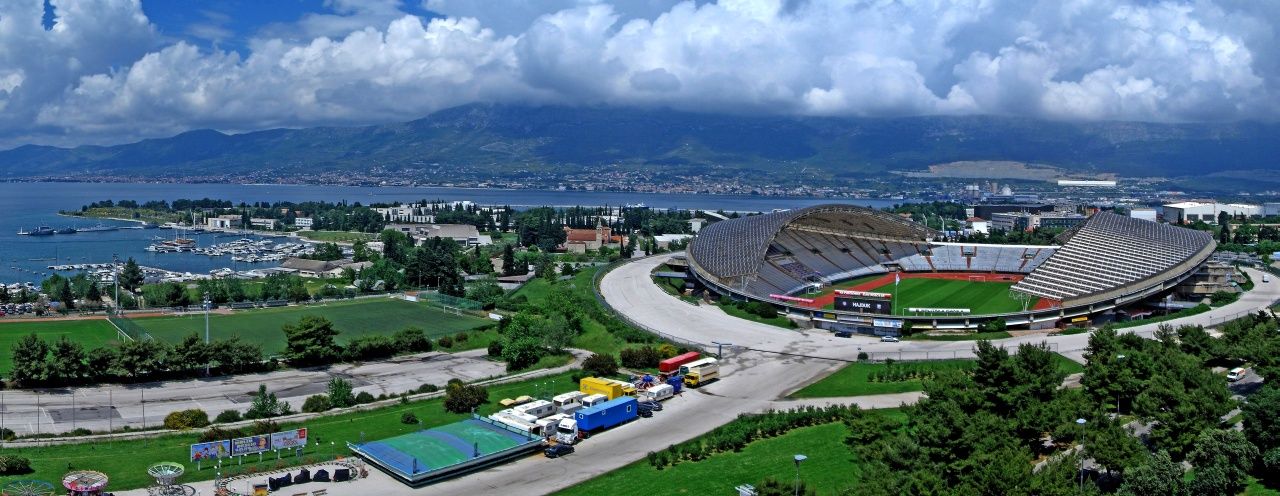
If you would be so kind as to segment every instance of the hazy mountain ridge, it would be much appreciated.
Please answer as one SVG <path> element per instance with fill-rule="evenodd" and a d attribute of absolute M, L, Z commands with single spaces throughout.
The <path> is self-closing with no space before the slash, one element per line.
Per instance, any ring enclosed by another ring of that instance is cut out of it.
<path fill-rule="evenodd" d="M 990 116 L 886 118 L 803 118 L 718 115 L 632 108 L 483 105 L 469 105 L 440 111 L 415 121 L 374 126 L 278 129 L 232 135 L 206 129 L 116 146 L 84 146 L 68 149 L 44 146 L 25 146 L 0 152 L 0 177 L 58 176 L 80 173 L 150 177 L 182 177 L 213 170 L 223 173 L 255 171 L 366 170 L 374 164 L 389 168 L 421 168 L 433 163 L 458 166 L 497 177 L 514 170 L 573 170 L 611 164 L 641 164 L 658 173 L 715 166 L 769 171 L 784 163 L 822 169 L 835 176 L 855 176 L 893 170 L 918 170 L 932 164 L 965 160 L 1009 160 L 1049 164 L 1073 170 L 1113 172 L 1126 176 L 1197 176 L 1229 170 L 1276 170 L 1280 150 L 1280 125 L 1257 123 L 1203 124 L 1164 124 L 1121 122 L 1070 123 Z"/>

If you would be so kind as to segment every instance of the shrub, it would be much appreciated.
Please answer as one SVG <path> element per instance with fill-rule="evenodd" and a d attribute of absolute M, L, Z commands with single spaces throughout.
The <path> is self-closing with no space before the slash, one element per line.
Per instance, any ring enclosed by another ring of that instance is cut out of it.
<path fill-rule="evenodd" d="M 454 345 L 454 340 L 449 336 L 441 336 L 437 341 L 437 345 L 441 348 L 450 348 Z"/>
<path fill-rule="evenodd" d="M 13 430 L 6 428 L 0 428 L 0 440 L 6 440 L 4 441 L 12 440 L 16 438 L 16 434 Z"/>
<path fill-rule="evenodd" d="M 370 393 L 363 391 L 355 395 L 355 400 L 356 404 L 366 404 L 375 401 L 374 396 Z"/>
<path fill-rule="evenodd" d="M 32 471 L 30 464 L 30 460 L 24 457 L 13 455 L 0 455 L 0 475 L 17 475 L 31 473 Z"/>
<path fill-rule="evenodd" d="M 444 405 L 446 410 L 453 413 L 465 413 L 469 412 L 474 408 L 480 405 L 488 402 L 488 395 L 487 391 L 484 387 L 472 385 L 467 385 L 460 382 L 451 381 L 446 390 Z"/>
<path fill-rule="evenodd" d="M 433 346 L 431 340 L 426 337 L 425 333 L 422 329 L 415 327 L 407 327 L 393 334 L 392 340 L 396 348 L 401 351 L 414 352 L 427 352 L 432 351 Z"/>
<path fill-rule="evenodd" d="M 416 389 L 416 393 L 422 394 L 423 393 L 430 393 L 438 391 L 439 387 L 433 384 L 428 383 L 424 383 Z"/>
<path fill-rule="evenodd" d="M 674 357 L 678 355 L 680 350 L 672 344 L 667 343 L 663 343 L 657 348 L 660 359 L 665 359 Z"/>
<path fill-rule="evenodd" d="M 622 349 L 619 355 L 622 366 L 630 368 L 654 368 L 662 358 L 660 351 L 656 348 L 649 346 L 638 347 L 640 348 Z"/>
<path fill-rule="evenodd" d="M 502 356 L 503 349 L 503 345 L 501 341 L 495 340 L 490 342 L 487 348 L 488 355 L 489 357 L 498 358 Z"/>
<path fill-rule="evenodd" d="M 617 374 L 618 370 L 618 364 L 611 355 L 594 354 L 582 362 L 583 371 L 593 376 L 608 377 Z"/>
<path fill-rule="evenodd" d="M 200 409 L 188 409 L 169 413 L 164 419 L 163 424 L 166 429 L 183 430 L 206 427 L 210 424 L 207 413 Z"/>
<path fill-rule="evenodd" d="M 469 336 L 466 332 L 458 332 L 454 337 L 454 341 L 458 343 L 464 343 L 468 340 Z"/>
<path fill-rule="evenodd" d="M 301 410 L 306 413 L 317 413 L 326 411 L 332 408 L 332 405 L 327 395 L 314 395 L 307 397 L 302 406 Z"/>
<path fill-rule="evenodd" d="M 402 413 L 400 421 L 402 424 L 411 425 L 418 423 L 418 419 L 414 413 L 406 411 Z"/>
<path fill-rule="evenodd" d="M 859 352 L 857 356 L 857 360 L 862 361 L 866 361 L 869 357 L 868 353 L 864 352 Z"/>
<path fill-rule="evenodd" d="M 207 442 L 224 440 L 237 438 L 245 436 L 245 431 L 238 429 L 225 429 L 218 426 L 214 426 L 204 431 L 203 431 L 198 439 L 198 442 Z"/>
<path fill-rule="evenodd" d="M 367 336 L 363 336 L 353 339 L 347 344 L 344 354 L 345 358 L 352 361 L 361 360 L 372 360 L 390 357 L 394 355 L 397 347 L 391 338 L 379 335 L 371 335 Z"/>
<path fill-rule="evenodd" d="M 215 422 L 220 423 L 226 423 L 237 422 L 243 419 L 239 411 L 235 410 L 224 410 L 215 417 Z"/>
<path fill-rule="evenodd" d="M 503 346 L 503 359 L 508 363 L 508 370 L 519 370 L 527 368 L 535 364 L 544 355 L 546 351 L 540 340 L 530 337 L 517 339 Z"/>

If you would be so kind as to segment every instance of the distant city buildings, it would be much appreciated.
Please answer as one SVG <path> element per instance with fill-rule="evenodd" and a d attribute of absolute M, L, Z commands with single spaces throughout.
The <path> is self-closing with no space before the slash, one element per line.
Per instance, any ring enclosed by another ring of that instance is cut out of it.
<path fill-rule="evenodd" d="M 1163 205 L 1164 221 L 1171 223 L 1182 223 L 1200 221 L 1215 223 L 1219 214 L 1224 212 L 1233 217 L 1255 217 L 1264 215 L 1262 207 L 1256 205 L 1194 201 Z"/>

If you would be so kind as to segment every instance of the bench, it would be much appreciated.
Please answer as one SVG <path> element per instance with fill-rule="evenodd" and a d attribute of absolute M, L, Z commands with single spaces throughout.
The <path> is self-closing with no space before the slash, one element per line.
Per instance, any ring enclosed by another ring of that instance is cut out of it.
<path fill-rule="evenodd" d="M 327 490 L 323 489 L 318 490 L 314 491 L 312 493 L 313 496 L 323 496 L 327 495 Z"/>

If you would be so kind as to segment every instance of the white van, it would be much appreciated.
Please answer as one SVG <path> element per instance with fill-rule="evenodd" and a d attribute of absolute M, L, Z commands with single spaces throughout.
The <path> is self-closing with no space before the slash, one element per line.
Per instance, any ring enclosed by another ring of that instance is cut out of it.
<path fill-rule="evenodd" d="M 1262 276 L 1262 282 L 1265 283 L 1269 283 L 1270 280 L 1269 275 L 1269 274 L 1264 273 Z"/>
<path fill-rule="evenodd" d="M 1238 367 L 1233 369 L 1228 372 L 1227 377 L 1228 381 L 1233 382 L 1239 381 L 1244 378 L 1247 374 L 1247 369 Z"/>
<path fill-rule="evenodd" d="M 660 384 L 642 392 L 640 395 L 646 397 L 652 401 L 663 401 L 673 396 L 674 394 L 674 387 L 668 384 Z"/>

